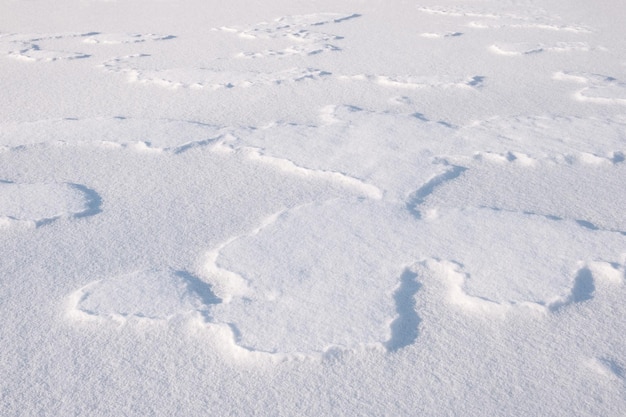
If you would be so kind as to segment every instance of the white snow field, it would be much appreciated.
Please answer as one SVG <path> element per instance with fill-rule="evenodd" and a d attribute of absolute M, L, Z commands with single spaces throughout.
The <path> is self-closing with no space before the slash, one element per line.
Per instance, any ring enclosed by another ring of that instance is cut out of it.
<path fill-rule="evenodd" d="M 619 0 L 284 0 L 219 2 L 212 0 L 0 0 L 0 416 L 626 416 L 626 3 Z"/>

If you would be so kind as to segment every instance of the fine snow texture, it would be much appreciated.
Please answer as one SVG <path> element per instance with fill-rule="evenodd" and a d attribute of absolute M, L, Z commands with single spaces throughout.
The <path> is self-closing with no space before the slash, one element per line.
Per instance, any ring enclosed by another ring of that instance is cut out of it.
<path fill-rule="evenodd" d="M 165 0 L 24 2 L 0 0 L 0 217 L 0 414 L 10 416 L 278 415 L 511 416 L 626 416 L 626 215 L 626 6 L 617 1 L 440 0 L 435 2 L 315 1 L 230 2 Z"/>

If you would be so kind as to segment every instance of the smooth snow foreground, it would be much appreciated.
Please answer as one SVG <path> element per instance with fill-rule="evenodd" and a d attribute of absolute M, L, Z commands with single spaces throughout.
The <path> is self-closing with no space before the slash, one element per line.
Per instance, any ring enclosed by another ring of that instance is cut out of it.
<path fill-rule="evenodd" d="M 437 2 L 313 1 L 230 2 L 165 0 L 22 2 L 0 0 L 0 378 L 0 414 L 4 416 L 290 415 L 487 416 L 626 416 L 626 25 L 626 5 L 618 1 L 441 0 Z"/>

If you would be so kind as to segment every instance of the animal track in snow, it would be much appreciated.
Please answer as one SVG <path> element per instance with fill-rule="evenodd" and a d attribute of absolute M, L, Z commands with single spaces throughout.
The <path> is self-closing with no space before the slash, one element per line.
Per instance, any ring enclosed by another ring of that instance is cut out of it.
<path fill-rule="evenodd" d="M 0 181 L 0 225 L 7 226 L 20 224 L 35 227 L 43 226 L 63 217 L 69 217 L 76 218 L 90 216 L 100 212 L 101 199 L 96 192 L 80 184 L 56 183 L 37 183 L 33 184 L 17 183 L 6 181 Z"/>
<path fill-rule="evenodd" d="M 141 68 L 135 61 L 149 57 L 149 55 L 139 54 L 109 60 L 100 66 L 109 72 L 126 74 L 129 82 L 135 82 L 173 89 L 180 88 L 218 90 L 216 89 L 275 85 L 301 82 L 309 80 L 321 80 L 332 74 L 322 70 L 311 68 L 293 68 L 270 73 L 248 71 L 240 72 L 230 72 L 216 69 L 204 68 L 179 68 L 154 70 Z"/>
<path fill-rule="evenodd" d="M 598 104 L 609 104 L 626 105 L 626 83 L 620 81 L 612 77 L 603 75 L 595 74 L 572 72 L 557 72 L 552 76 L 556 80 L 570 82 L 585 86 L 574 93 L 574 97 L 576 100 Z"/>
<path fill-rule="evenodd" d="M 111 320 L 122 322 L 132 319 L 137 320 L 164 321 L 183 314 L 198 313 L 207 318 L 210 306 L 222 301 L 213 294 L 210 286 L 185 271 L 165 270 L 142 270 L 92 282 L 70 294 L 68 316 L 78 320 Z"/>
<path fill-rule="evenodd" d="M 260 39 L 283 40 L 296 42 L 296 44 L 277 50 L 272 49 L 254 52 L 241 52 L 235 56 L 246 58 L 279 57 L 294 55 L 313 55 L 328 51 L 338 51 L 342 49 L 333 43 L 343 38 L 340 36 L 323 32 L 318 29 L 360 17 L 359 14 L 318 13 L 318 14 L 282 17 L 270 22 L 262 22 L 250 27 L 223 27 L 214 29 L 222 31 L 234 33 L 243 38 L 254 39 Z"/>

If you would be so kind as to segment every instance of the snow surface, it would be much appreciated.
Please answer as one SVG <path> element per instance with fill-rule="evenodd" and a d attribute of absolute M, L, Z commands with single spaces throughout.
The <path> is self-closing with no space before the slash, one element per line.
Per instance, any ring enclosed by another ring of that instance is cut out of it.
<path fill-rule="evenodd" d="M 626 25 L 626 4 L 616 0 L 592 2 L 579 0 L 295 1 L 106 0 L 0 1 L 0 416 L 296 415 L 361 416 L 626 416 Z"/>

